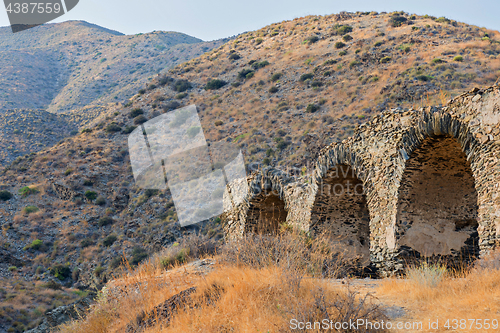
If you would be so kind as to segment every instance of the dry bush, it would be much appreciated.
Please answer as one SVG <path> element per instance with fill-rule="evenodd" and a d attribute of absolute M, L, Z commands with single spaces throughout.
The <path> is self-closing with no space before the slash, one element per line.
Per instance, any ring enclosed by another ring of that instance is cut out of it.
<path fill-rule="evenodd" d="M 273 266 L 280 267 L 289 271 L 295 271 L 300 275 L 308 275 L 324 277 L 344 277 L 350 273 L 352 266 L 345 260 L 344 253 L 332 239 L 324 234 L 317 236 L 313 240 L 305 235 L 296 232 L 288 233 L 283 232 L 275 236 L 263 235 L 248 235 L 239 240 L 227 244 L 222 248 L 220 261 L 232 265 L 243 265 L 260 268 Z"/>
<path fill-rule="evenodd" d="M 154 256 L 133 270 L 128 266 L 122 277 L 110 282 L 87 318 L 60 326 L 60 332 L 123 332 L 129 324 L 135 326 L 147 317 L 159 323 L 144 332 L 161 332 L 168 328 L 160 326 L 168 322 L 155 316 L 154 308 L 180 292 L 194 286 L 198 287 L 194 295 L 170 318 L 168 331 L 179 332 L 201 331 L 206 332 L 232 331 L 237 332 L 258 331 L 289 331 L 291 318 L 301 321 L 319 321 L 326 318 L 333 321 L 357 319 L 381 320 L 385 318 L 369 296 L 361 297 L 350 290 L 339 290 L 326 280 L 310 276 L 335 275 L 342 271 L 339 253 L 330 248 L 326 240 L 312 241 L 301 234 L 282 234 L 275 237 L 265 236 L 249 236 L 236 243 L 226 244 L 216 258 L 218 262 L 214 269 L 200 275 L 198 271 L 190 272 L 190 266 L 174 267 L 166 273 L 164 257 L 173 253 L 168 249 Z M 205 255 L 217 247 L 208 246 L 203 237 L 191 237 L 185 244 L 174 246 L 180 248 L 189 245 L 192 249 L 197 248 L 200 255 Z"/>

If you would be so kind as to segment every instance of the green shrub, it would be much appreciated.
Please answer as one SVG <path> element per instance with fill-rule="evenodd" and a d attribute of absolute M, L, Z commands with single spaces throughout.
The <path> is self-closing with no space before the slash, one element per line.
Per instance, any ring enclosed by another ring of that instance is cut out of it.
<path fill-rule="evenodd" d="M 437 64 L 437 63 L 441 63 L 445 62 L 443 60 L 439 58 L 436 58 L 432 60 L 432 63 Z"/>
<path fill-rule="evenodd" d="M 147 90 L 143 88 L 138 91 L 139 95 L 143 95 L 146 91 Z"/>
<path fill-rule="evenodd" d="M 270 86 L 269 93 L 275 93 L 279 91 L 279 90 L 276 86 L 272 86 L 271 88 Z"/>
<path fill-rule="evenodd" d="M 351 68 L 357 66 L 361 64 L 359 61 L 354 60 L 350 62 L 349 67 Z"/>
<path fill-rule="evenodd" d="M 50 273 L 55 277 L 62 281 L 71 276 L 71 271 L 69 267 L 70 266 L 65 265 L 57 264 L 50 269 Z"/>
<path fill-rule="evenodd" d="M 384 43 L 381 41 L 377 41 L 374 45 L 374 47 L 378 47 L 382 45 Z"/>
<path fill-rule="evenodd" d="M 235 53 L 231 53 L 228 58 L 231 60 L 237 60 L 241 58 L 241 56 L 239 54 Z"/>
<path fill-rule="evenodd" d="M 25 250 L 32 249 L 36 251 L 40 250 L 43 246 L 43 241 L 39 239 L 35 239 L 30 245 L 26 245 L 23 249 Z"/>
<path fill-rule="evenodd" d="M 250 78 L 252 76 L 253 76 L 254 71 L 250 69 L 242 69 L 238 74 L 238 79 L 243 79 Z M 247 75 L 249 75 L 252 74 L 250 77 Z"/>
<path fill-rule="evenodd" d="M 453 60 L 458 62 L 462 62 L 463 61 L 463 57 L 459 55 L 458 55 L 454 57 Z"/>
<path fill-rule="evenodd" d="M 175 96 L 176 99 L 182 99 L 188 96 L 188 94 L 184 92 L 185 93 L 180 93 Z"/>
<path fill-rule="evenodd" d="M 7 201 L 11 199 L 13 195 L 9 191 L 3 190 L 1 191 L 0 192 L 0 200 L 5 201 Z"/>
<path fill-rule="evenodd" d="M 302 74 L 299 79 L 301 82 L 305 82 L 304 81 L 312 79 L 315 76 L 311 73 L 305 73 L 307 74 Z"/>
<path fill-rule="evenodd" d="M 106 132 L 110 133 L 114 132 L 118 132 L 122 130 L 120 126 L 114 122 L 108 124 L 105 130 Z"/>
<path fill-rule="evenodd" d="M 134 118 L 145 113 L 144 112 L 143 110 L 139 108 L 136 108 L 132 110 L 129 114 L 130 119 L 131 118 Z"/>
<path fill-rule="evenodd" d="M 283 75 L 283 73 L 274 73 L 272 76 L 271 74 L 270 81 L 275 82 L 279 80 Z"/>
<path fill-rule="evenodd" d="M 173 89 L 177 92 L 183 92 L 193 87 L 191 85 L 188 80 L 182 79 L 174 82 Z"/>
<path fill-rule="evenodd" d="M 347 51 L 343 50 L 345 51 L 340 51 L 339 54 L 339 56 L 345 56 L 347 53 Z M 341 67 L 342 69 L 342 65 L 340 64 L 336 67 L 340 69 Z"/>
<path fill-rule="evenodd" d="M 308 106 L 306 108 L 306 112 L 309 113 L 313 113 L 319 110 L 320 108 L 320 106 L 315 104 L 308 104 Z"/>
<path fill-rule="evenodd" d="M 420 75 L 416 76 L 416 79 L 420 81 L 425 81 L 423 82 L 429 81 L 433 78 L 432 77 L 427 75 Z"/>
<path fill-rule="evenodd" d="M 254 62 L 252 63 L 252 67 L 256 70 L 264 67 L 270 64 L 269 63 L 267 60 L 263 60 L 265 61 L 258 62 Z"/>
<path fill-rule="evenodd" d="M 68 168 L 67 170 L 66 168 L 64 175 L 66 176 L 70 175 L 73 171 L 73 169 L 72 168 Z"/>
<path fill-rule="evenodd" d="M 26 206 L 23 210 L 24 213 L 30 215 L 28 214 L 34 213 L 40 210 L 37 208 L 39 207 L 33 206 L 29 205 L 31 206 Z"/>
<path fill-rule="evenodd" d="M 353 30 L 354 29 L 350 26 L 344 25 L 337 25 L 333 27 L 333 33 L 336 35 L 344 35 L 352 32 Z"/>
<path fill-rule="evenodd" d="M 220 126 L 224 124 L 223 121 L 219 120 L 218 120 L 214 122 L 215 126 Z"/>
<path fill-rule="evenodd" d="M 217 79 L 212 79 L 206 84 L 204 89 L 207 90 L 216 90 L 221 88 L 227 84 L 225 81 Z"/>
<path fill-rule="evenodd" d="M 324 84 L 321 81 L 315 80 L 311 82 L 311 86 L 314 87 L 320 87 Z"/>
<path fill-rule="evenodd" d="M 25 186 L 27 187 L 24 187 L 19 190 L 19 194 L 24 198 L 32 194 L 35 194 L 39 192 L 39 190 L 35 187 L 31 187 Z"/>
<path fill-rule="evenodd" d="M 339 49 L 345 47 L 346 43 L 345 45 L 344 43 L 339 41 L 340 42 L 336 42 L 334 46 L 335 46 L 335 48 Z"/>
<path fill-rule="evenodd" d="M 94 245 L 94 243 L 90 238 L 86 238 L 82 240 L 80 244 L 82 248 L 88 247 L 89 246 Z"/>
<path fill-rule="evenodd" d="M 135 126 L 129 125 L 131 126 L 128 126 L 124 129 L 123 129 L 122 133 L 127 134 L 129 134 L 133 132 L 137 127 Z"/>
<path fill-rule="evenodd" d="M 451 23 L 451 20 L 450 20 L 445 17 L 441 17 L 437 18 L 433 21 L 440 23 Z"/>
<path fill-rule="evenodd" d="M 262 43 L 263 41 L 263 39 L 261 38 L 257 38 L 256 40 L 255 38 L 255 43 L 258 45 Z"/>
<path fill-rule="evenodd" d="M 145 116 L 144 115 L 140 115 L 134 118 L 134 124 L 137 125 L 143 124 L 143 123 L 147 122 L 147 120 Z"/>
<path fill-rule="evenodd" d="M 140 263 L 140 262 L 148 257 L 148 253 L 147 252 L 144 248 L 137 246 L 133 248 L 132 253 L 131 263 L 132 265 L 136 265 Z"/>
<path fill-rule="evenodd" d="M 305 41 L 306 42 L 309 44 L 311 44 L 316 43 L 319 39 L 319 37 L 315 35 L 313 35 L 311 36 L 306 38 Z"/>
<path fill-rule="evenodd" d="M 84 194 L 86 198 L 92 201 L 94 201 L 97 197 L 97 193 L 93 191 L 89 190 L 87 190 Z"/>
<path fill-rule="evenodd" d="M 342 39 L 347 42 L 353 39 L 353 37 L 347 34 L 343 36 Z"/>
<path fill-rule="evenodd" d="M 8 267 L 8 269 L 9 272 L 16 271 L 17 271 L 17 267 L 15 266 L 12 266 Z"/>
<path fill-rule="evenodd" d="M 325 66 L 332 65 L 337 63 L 337 60 L 331 59 L 327 60 L 322 64 Z"/>
<path fill-rule="evenodd" d="M 106 204 L 106 199 L 102 196 L 98 196 L 95 201 L 95 205 L 96 204 L 100 206 L 102 206 Z"/>
<path fill-rule="evenodd" d="M 82 129 L 81 133 L 90 133 L 93 131 L 91 129 L 85 128 L 86 129 Z"/>
<path fill-rule="evenodd" d="M 112 218 L 107 216 L 103 217 L 101 217 L 98 222 L 98 226 L 101 227 L 109 225 L 113 223 L 114 222 Z"/>
<path fill-rule="evenodd" d="M 405 17 L 401 16 L 398 14 L 394 15 L 393 15 L 389 21 L 389 24 L 393 27 L 399 27 L 408 20 Z"/>
<path fill-rule="evenodd" d="M 386 63 L 390 62 L 392 58 L 388 56 L 384 57 L 380 59 L 380 63 Z"/>
<path fill-rule="evenodd" d="M 107 236 L 103 241 L 103 245 L 107 247 L 111 246 L 117 239 L 116 235 L 110 234 L 112 235 Z"/>

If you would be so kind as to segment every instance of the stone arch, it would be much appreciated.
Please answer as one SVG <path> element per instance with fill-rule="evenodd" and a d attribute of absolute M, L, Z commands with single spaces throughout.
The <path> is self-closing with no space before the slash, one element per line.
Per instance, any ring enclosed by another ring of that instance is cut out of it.
<path fill-rule="evenodd" d="M 285 186 L 289 179 L 280 171 L 272 168 L 268 168 L 261 171 L 252 178 L 249 187 L 249 193 L 247 198 L 248 206 L 244 228 L 244 233 L 273 234 L 279 231 L 280 225 L 285 224 L 287 220 L 289 206 L 288 199 L 285 194 Z"/>
<path fill-rule="evenodd" d="M 480 236 L 478 229 L 480 218 L 477 180 L 481 172 L 477 167 L 480 145 L 471 133 L 468 125 L 446 113 L 438 112 L 425 112 L 417 124 L 403 134 L 400 150 L 403 158 L 399 180 L 397 212 L 395 229 L 397 241 L 400 248 L 400 259 L 409 260 L 420 257 L 431 257 L 443 259 L 450 264 L 458 264 L 464 261 L 472 261 L 480 255 Z"/>
<path fill-rule="evenodd" d="M 373 198 L 374 192 L 372 187 L 371 178 L 366 170 L 363 161 L 343 145 L 334 145 L 325 151 L 318 160 L 315 176 L 313 181 L 315 192 L 313 196 L 314 200 L 311 209 L 311 219 L 309 228 L 313 235 L 324 231 L 337 238 L 346 250 L 347 256 L 360 258 L 360 264 L 367 267 L 370 263 L 370 238 L 371 233 L 369 200 Z"/>

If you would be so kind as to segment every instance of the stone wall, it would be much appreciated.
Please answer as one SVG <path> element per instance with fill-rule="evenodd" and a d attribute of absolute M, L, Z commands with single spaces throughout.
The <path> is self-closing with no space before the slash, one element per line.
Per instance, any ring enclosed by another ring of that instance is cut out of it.
<path fill-rule="evenodd" d="M 416 110 L 388 110 L 356 129 L 354 136 L 340 143 L 334 143 L 322 149 L 310 181 L 289 177 L 276 169 L 265 169 L 251 175 L 248 180 L 249 190 L 242 204 L 232 208 L 225 214 L 226 232 L 229 238 L 241 237 L 245 232 L 260 231 L 258 224 L 265 221 L 254 211 L 267 211 L 271 202 L 283 212 L 280 217 L 286 216 L 286 224 L 312 233 L 320 226 L 330 228 L 346 238 L 347 242 L 363 253 L 363 246 L 368 246 L 364 238 L 369 229 L 369 255 L 371 263 L 387 274 L 401 269 L 404 256 L 410 253 L 424 255 L 483 255 L 495 247 L 500 237 L 500 200 L 498 187 L 500 179 L 500 92 L 498 86 L 485 89 L 474 89 L 455 98 L 442 108 L 429 107 Z M 354 185 L 363 184 L 363 195 L 339 196 L 327 189 L 337 184 L 346 188 L 348 182 Z M 348 176 L 331 175 L 340 165 L 352 168 Z M 262 192 L 273 191 L 273 199 L 267 202 Z M 427 233 L 433 241 L 423 241 Z"/>

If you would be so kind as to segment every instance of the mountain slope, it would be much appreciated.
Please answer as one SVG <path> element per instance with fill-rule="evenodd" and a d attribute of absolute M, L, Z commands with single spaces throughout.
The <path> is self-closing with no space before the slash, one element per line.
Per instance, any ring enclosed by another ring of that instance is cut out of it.
<path fill-rule="evenodd" d="M 63 126 L 74 130 L 84 126 L 93 119 L 101 115 L 102 110 L 110 103 L 119 103 L 128 99 L 155 75 L 222 44 L 224 40 L 208 42 L 183 34 L 174 32 L 156 32 L 129 36 L 81 21 L 71 21 L 66 23 L 44 25 L 19 33 L 13 34 L 6 28 L 0 28 L 0 113 L 9 110 L 24 114 L 24 127 L 30 127 L 29 118 L 33 109 L 46 110 L 53 113 L 67 113 L 69 122 Z M 5 165 L 17 157 L 41 149 L 27 150 L 20 146 L 8 151 L 0 149 L 1 165 Z M 55 140 L 39 141 L 34 137 L 21 137 L 32 147 L 46 147 Z M 6 126 L 5 117 L 0 117 L 0 127 Z M 36 133 L 36 124 L 29 130 Z"/>
<path fill-rule="evenodd" d="M 268 164 L 284 168 L 310 168 L 320 147 L 330 142 L 341 140 L 352 134 L 354 128 L 386 108 L 441 104 L 455 94 L 474 87 L 495 84 L 500 66 L 499 33 L 440 18 L 412 17 L 407 14 L 344 13 L 325 17 L 311 16 L 274 24 L 257 31 L 244 34 L 212 51 L 178 66 L 149 82 L 126 105 L 108 104 L 100 111 L 108 115 L 97 120 L 91 129 L 62 141 L 52 148 L 18 159 L 0 174 L 0 189 L 14 194 L 10 201 L 0 201 L 1 244 L 7 258 L 23 260 L 25 264 L 14 272 L 7 261 L 0 263 L 0 276 L 11 281 L 19 277 L 29 280 L 54 280 L 54 267 L 58 264 L 80 272 L 73 277 L 65 276 L 58 282 L 83 288 L 99 286 L 120 264 L 121 254 L 136 262 L 158 249 L 176 242 L 183 235 L 199 228 L 209 236 L 220 237 L 220 227 L 215 219 L 204 225 L 180 229 L 170 191 L 145 191 L 135 186 L 128 155 L 127 133 L 145 119 L 135 118 L 139 108 L 147 120 L 183 105 L 197 104 L 205 135 L 209 141 L 229 140 L 242 147 L 249 170 L 258 165 Z M 145 67 L 154 66 L 148 59 Z M 37 190 L 25 190 L 26 185 Z M 85 192 L 93 199 L 86 200 Z"/>

